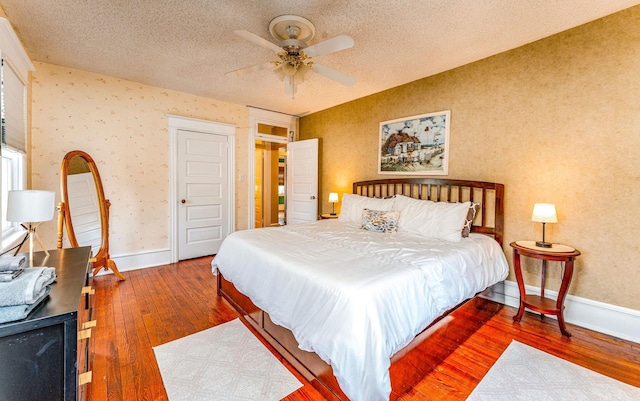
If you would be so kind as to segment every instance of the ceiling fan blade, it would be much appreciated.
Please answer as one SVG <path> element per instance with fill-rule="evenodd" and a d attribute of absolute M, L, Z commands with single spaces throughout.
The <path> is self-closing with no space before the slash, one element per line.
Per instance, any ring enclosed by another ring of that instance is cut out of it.
<path fill-rule="evenodd" d="M 272 62 L 264 62 L 266 63 L 259 64 L 252 66 L 232 71 L 225 73 L 226 76 L 232 74 L 238 76 L 243 76 L 248 74 L 254 72 L 261 70 L 272 70 L 276 68 L 275 64 Z"/>
<path fill-rule="evenodd" d="M 354 42 L 352 38 L 347 35 L 340 35 L 335 37 L 316 44 L 308 47 L 303 50 L 306 55 L 310 57 L 315 57 L 350 48 L 354 46 Z"/>
<path fill-rule="evenodd" d="M 347 86 L 352 86 L 356 84 L 356 79 L 348 75 L 335 70 L 320 64 L 314 63 L 312 66 L 312 70 L 321 75 Z"/>
<path fill-rule="evenodd" d="M 244 30 L 234 30 L 233 32 L 237 35 L 243 38 L 261 46 L 273 51 L 273 52 L 278 53 L 283 52 L 283 49 L 279 46 L 263 38 L 248 31 Z"/>

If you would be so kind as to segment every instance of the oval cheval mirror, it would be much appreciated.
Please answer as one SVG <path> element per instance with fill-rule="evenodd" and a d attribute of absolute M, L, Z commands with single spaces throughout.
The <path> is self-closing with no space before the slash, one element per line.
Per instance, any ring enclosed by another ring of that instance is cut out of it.
<path fill-rule="evenodd" d="M 125 280 L 124 276 L 120 273 L 114 261 L 110 259 L 109 250 L 109 212 L 110 202 L 105 198 L 102 184 L 98 170 L 94 161 L 86 152 L 75 150 L 66 154 L 63 159 L 60 172 L 61 200 L 59 206 L 57 248 L 61 249 L 63 245 L 72 247 L 91 246 L 92 252 L 93 272 L 94 276 L 102 269 L 111 270 L 119 280 Z M 63 226 L 67 226 L 65 239 Z"/>

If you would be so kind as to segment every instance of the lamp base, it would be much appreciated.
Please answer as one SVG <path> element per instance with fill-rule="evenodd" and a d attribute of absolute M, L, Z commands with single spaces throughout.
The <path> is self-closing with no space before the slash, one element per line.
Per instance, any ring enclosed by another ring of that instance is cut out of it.
<path fill-rule="evenodd" d="M 36 230 L 38 223 L 24 223 L 26 224 L 21 224 L 23 228 L 25 228 L 28 232 L 26 240 L 27 238 L 29 241 L 29 260 L 31 267 L 33 262 L 34 244 L 34 239 L 36 240 L 48 258 L 50 255 L 37 233 Z M 18 254 L 24 244 L 24 241 L 17 249 L 14 254 L 14 256 Z"/>
<path fill-rule="evenodd" d="M 552 243 L 541 241 L 536 241 L 536 243 L 535 243 L 537 247 L 547 248 L 551 248 L 552 247 Z"/>

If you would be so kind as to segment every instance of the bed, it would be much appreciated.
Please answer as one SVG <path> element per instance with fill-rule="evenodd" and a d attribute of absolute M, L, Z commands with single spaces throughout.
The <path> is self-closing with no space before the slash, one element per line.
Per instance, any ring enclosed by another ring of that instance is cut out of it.
<path fill-rule="evenodd" d="M 504 185 L 486 182 L 420 178 L 365 181 L 353 183 L 353 194 L 343 194 L 340 218 L 273 228 L 239 231 L 226 238 L 212 263 L 214 273 L 218 274 L 218 294 L 230 302 L 251 325 L 329 399 L 358 401 L 388 400 L 391 396 L 390 365 L 401 364 L 405 356 L 424 340 L 427 330 L 475 295 L 506 278 L 508 267 L 502 248 Z"/>

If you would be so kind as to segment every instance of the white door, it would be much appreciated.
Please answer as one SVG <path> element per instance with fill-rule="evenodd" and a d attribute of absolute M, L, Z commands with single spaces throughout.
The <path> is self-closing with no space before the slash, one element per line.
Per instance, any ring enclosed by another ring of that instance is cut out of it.
<path fill-rule="evenodd" d="M 183 130 L 178 130 L 178 202 L 180 202 L 178 217 L 178 256 L 180 260 L 215 254 L 228 231 L 227 222 L 227 216 L 229 211 L 228 196 L 229 187 L 227 166 L 228 150 L 227 136 Z"/>
<path fill-rule="evenodd" d="M 309 140 L 290 142 L 287 145 L 287 194 L 286 203 L 287 207 L 286 216 L 286 220 L 287 224 L 293 224 L 318 220 L 317 217 L 318 204 L 317 200 L 318 192 L 318 139 L 309 139 Z"/>

